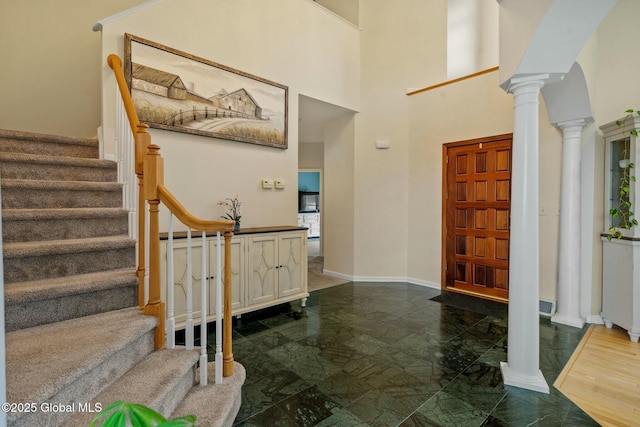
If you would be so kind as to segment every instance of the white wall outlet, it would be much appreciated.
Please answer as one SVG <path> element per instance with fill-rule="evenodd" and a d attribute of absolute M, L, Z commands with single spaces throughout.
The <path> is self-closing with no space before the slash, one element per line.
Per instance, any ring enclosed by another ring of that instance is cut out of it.
<path fill-rule="evenodd" d="M 262 179 L 262 188 L 265 189 L 272 189 L 274 186 L 274 180 L 272 179 Z"/>
<path fill-rule="evenodd" d="M 540 216 L 544 216 L 548 215 L 548 208 L 545 206 L 540 206 L 539 210 L 539 214 Z"/>
<path fill-rule="evenodd" d="M 276 179 L 275 182 L 275 188 L 278 189 L 284 189 L 286 185 L 285 181 L 284 180 Z"/>

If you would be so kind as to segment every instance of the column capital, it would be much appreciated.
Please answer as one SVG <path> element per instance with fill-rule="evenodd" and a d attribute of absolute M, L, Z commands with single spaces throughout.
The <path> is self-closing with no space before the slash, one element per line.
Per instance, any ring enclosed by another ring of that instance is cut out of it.
<path fill-rule="evenodd" d="M 580 129 L 584 127 L 586 123 L 586 119 L 577 119 L 573 120 L 567 121 L 557 123 L 556 126 L 563 130 L 572 128 L 577 127 L 581 128 Z"/>
<path fill-rule="evenodd" d="M 534 75 L 522 76 L 516 77 L 512 77 L 509 82 L 507 89 L 507 92 L 516 94 L 515 92 L 524 88 L 534 88 L 539 91 L 550 78 L 550 74 L 538 74 Z"/>
<path fill-rule="evenodd" d="M 563 143 L 573 140 L 580 140 L 582 133 L 582 131 L 587 121 L 583 119 L 578 119 L 574 120 L 556 123 L 556 126 L 562 130 L 563 134 Z"/>

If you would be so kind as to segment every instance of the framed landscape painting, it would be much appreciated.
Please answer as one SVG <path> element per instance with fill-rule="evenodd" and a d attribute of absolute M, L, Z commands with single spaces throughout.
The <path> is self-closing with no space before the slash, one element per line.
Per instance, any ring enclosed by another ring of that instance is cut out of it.
<path fill-rule="evenodd" d="M 124 71 L 139 119 L 150 127 L 287 149 L 287 122 L 288 90 L 286 86 L 129 34 L 125 34 L 125 58 Z"/>

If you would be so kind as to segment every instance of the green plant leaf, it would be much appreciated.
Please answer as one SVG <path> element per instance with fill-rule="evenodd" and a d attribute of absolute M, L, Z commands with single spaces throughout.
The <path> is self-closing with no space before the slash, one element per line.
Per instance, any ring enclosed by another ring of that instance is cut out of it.
<path fill-rule="evenodd" d="M 119 410 L 115 412 L 102 424 L 102 427 L 118 427 L 125 426 L 126 420 L 126 415 L 124 411 L 120 410 Z"/>
<path fill-rule="evenodd" d="M 616 124 L 618 127 L 622 127 L 623 125 L 623 121 L 619 120 L 618 121 L 617 119 Z"/>
<path fill-rule="evenodd" d="M 94 427 L 99 420 L 107 416 L 113 409 L 122 405 L 124 403 L 121 401 L 117 401 L 115 402 L 114 402 L 110 405 L 104 408 L 101 412 L 97 414 L 91 422 L 89 427 Z"/>
<path fill-rule="evenodd" d="M 634 112 L 634 110 L 632 109 L 629 109 L 625 110 L 625 113 L 629 114 L 633 114 Z"/>
<path fill-rule="evenodd" d="M 633 219 L 632 221 L 633 225 L 637 226 L 638 225 L 638 221 L 637 219 Z"/>
<path fill-rule="evenodd" d="M 152 422 L 159 423 L 168 421 L 160 414 L 152 409 L 140 404 L 126 404 L 130 406 L 129 407 L 129 413 L 135 412 L 142 417 Z"/>
<path fill-rule="evenodd" d="M 630 131 L 630 134 L 634 136 L 638 136 L 638 134 L 637 130 L 634 129 Z"/>

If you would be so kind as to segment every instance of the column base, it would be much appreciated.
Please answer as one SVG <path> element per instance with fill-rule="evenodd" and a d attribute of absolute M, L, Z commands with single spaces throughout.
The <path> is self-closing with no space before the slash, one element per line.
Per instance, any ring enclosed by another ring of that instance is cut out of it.
<path fill-rule="evenodd" d="M 582 328 L 585 323 L 584 319 L 577 317 L 573 317 L 560 314 L 556 313 L 551 318 L 551 322 L 565 325 L 578 328 Z"/>
<path fill-rule="evenodd" d="M 549 394 L 549 387 L 541 371 L 539 369 L 537 375 L 531 376 L 522 375 L 515 372 L 510 368 L 507 362 L 501 362 L 501 371 L 504 383 L 506 385 L 522 388 L 542 393 Z"/>

